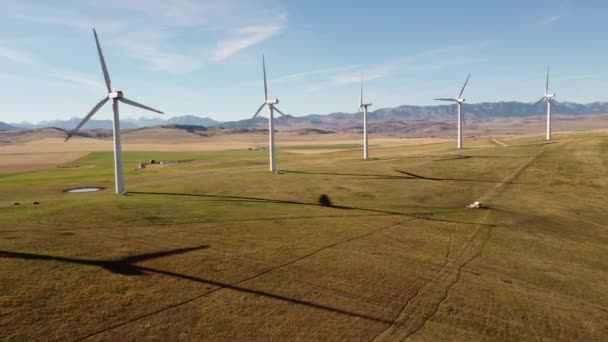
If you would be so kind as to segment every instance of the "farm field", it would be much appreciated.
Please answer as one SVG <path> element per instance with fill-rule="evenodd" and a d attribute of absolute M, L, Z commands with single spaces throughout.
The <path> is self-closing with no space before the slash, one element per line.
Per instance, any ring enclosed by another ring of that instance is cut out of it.
<path fill-rule="evenodd" d="M 96 139 L 75 137 L 66 144 L 65 140 L 65 133 L 61 131 L 34 132 L 27 140 L 27 134 L 19 134 L 0 145 L 0 174 L 5 173 L 23 172 L 48 169 L 80 158 L 91 152 L 112 151 L 113 147 L 111 139 Z M 125 135 L 124 150 L 138 152 L 193 152 L 244 151 L 266 149 L 268 141 L 267 134 L 235 134 L 201 139 L 200 135 L 196 137 L 185 134 L 183 130 L 159 129 L 146 129 L 145 132 L 135 131 Z M 276 145 L 287 152 L 302 154 L 313 154 L 342 151 L 356 149 L 360 147 L 361 140 L 358 135 L 348 134 L 331 134 L 329 138 L 321 139 L 317 136 L 302 136 L 291 134 L 284 134 Z M 389 147 L 438 143 L 450 141 L 449 139 L 431 138 L 420 138 L 404 139 L 393 137 L 375 137 L 371 147 Z M 227 157 L 232 159 L 235 154 Z"/>
<path fill-rule="evenodd" d="M 539 136 L 466 140 L 464 150 L 456 150 L 452 139 L 417 139 L 370 140 L 372 161 L 361 161 L 361 150 L 347 137 L 322 143 L 312 141 L 278 145 L 279 175 L 268 172 L 268 150 L 247 150 L 266 141 L 234 140 L 238 148 L 180 148 L 180 144 L 164 149 L 125 144 L 124 155 L 127 197 L 113 194 L 113 156 L 103 142 L 75 138 L 77 148 L 64 151 L 48 142 L 46 152 L 22 164 L 14 154 L 31 154 L 32 145 L 4 145 L 0 177 L 0 340 L 195 340 L 218 341 L 251 340 L 346 340 L 361 341 L 442 340 L 600 340 L 608 336 L 608 160 L 608 133 L 556 134 L 554 143 L 544 143 Z M 62 191 L 79 187 L 101 187 L 107 189 L 97 193 L 70 194 Z M 136 164 L 150 159 L 181 162 L 136 169 Z M 485 209 L 464 209 L 472 201 L 481 201 Z M 329 196 L 332 206 L 318 205 L 321 194 Z M 21 167 L 30 164 L 40 165 L 29 169 Z"/>

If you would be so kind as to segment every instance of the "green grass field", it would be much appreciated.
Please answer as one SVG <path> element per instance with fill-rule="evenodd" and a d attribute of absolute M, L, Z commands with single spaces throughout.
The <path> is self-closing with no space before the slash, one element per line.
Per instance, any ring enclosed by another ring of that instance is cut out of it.
<path fill-rule="evenodd" d="M 113 194 L 112 153 L 99 152 L 53 169 L 0 176 L 0 338 L 4 340 L 260 340 L 435 340 L 603 340 L 608 334 L 608 134 L 557 135 L 554 143 L 546 144 L 539 138 L 501 139 L 510 146 L 502 147 L 489 140 L 465 141 L 466 150 L 455 150 L 452 143 L 371 149 L 372 160 L 362 161 L 360 150 L 308 155 L 279 152 L 280 175 L 268 172 L 267 151 L 193 152 L 176 153 L 134 152 L 124 153 L 127 197 Z M 150 159 L 190 161 L 136 170 L 136 164 Z M 69 194 L 62 190 L 96 185 L 108 189 L 99 193 Z M 334 207 L 318 206 L 319 195 L 327 193 Z M 487 209 L 464 209 L 467 204 L 480 199 Z"/>

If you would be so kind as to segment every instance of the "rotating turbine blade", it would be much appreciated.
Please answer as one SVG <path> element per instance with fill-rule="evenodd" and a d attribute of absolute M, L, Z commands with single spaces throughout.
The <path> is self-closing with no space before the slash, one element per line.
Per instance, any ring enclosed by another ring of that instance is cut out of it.
<path fill-rule="evenodd" d="M 440 101 L 456 102 L 457 102 L 457 99 L 451 98 L 437 98 L 433 100 Z"/>
<path fill-rule="evenodd" d="M 275 106 L 272 106 L 273 109 L 283 116 L 286 116 L 284 113 Z"/>
<path fill-rule="evenodd" d="M 547 69 L 546 86 L 545 92 L 545 96 L 548 95 L 549 91 L 549 66 Z"/>
<path fill-rule="evenodd" d="M 105 61 L 99 41 L 97 33 L 95 29 L 93 29 L 95 39 L 99 57 L 102 68 L 103 73 L 106 86 L 108 93 L 112 92 L 111 87 L 111 82 L 110 78 Z"/>
<path fill-rule="evenodd" d="M 122 97 L 123 98 L 118 98 L 118 100 L 126 104 L 127 104 L 146 110 L 158 113 L 159 114 L 164 114 L 164 112 L 158 110 L 139 103 L 129 99 Z"/>
<path fill-rule="evenodd" d="M 109 100 L 106 96 L 104 99 L 103 99 L 97 104 L 94 107 L 85 117 L 78 125 L 78 126 L 68 133 L 68 134 L 64 142 L 67 142 L 72 136 L 74 134 L 85 124 L 86 124 L 95 113 Z"/>
<path fill-rule="evenodd" d="M 263 55 L 263 71 L 264 83 L 264 87 L 265 101 L 269 100 L 268 99 L 268 95 L 267 80 L 265 64 L 265 59 Z"/>
<path fill-rule="evenodd" d="M 360 91 L 360 97 L 359 106 L 355 113 L 359 113 L 363 107 L 363 73 L 361 73 Z"/>
<path fill-rule="evenodd" d="M 267 103 L 263 103 L 258 109 L 255 113 L 253 117 L 252 116 L 252 120 L 259 114 L 266 104 Z"/>
<path fill-rule="evenodd" d="M 545 96 L 543 97 L 533 105 L 536 106 L 538 105 L 546 99 L 548 98 Z"/>
<path fill-rule="evenodd" d="M 470 74 L 469 74 L 460 92 L 458 96 L 459 100 L 461 98 L 464 91 L 467 85 L 470 78 Z"/>

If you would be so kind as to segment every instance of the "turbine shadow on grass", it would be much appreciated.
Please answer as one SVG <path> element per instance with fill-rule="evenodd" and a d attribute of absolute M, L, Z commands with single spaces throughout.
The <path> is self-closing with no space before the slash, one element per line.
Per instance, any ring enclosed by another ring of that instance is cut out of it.
<path fill-rule="evenodd" d="M 421 216 L 418 215 L 392 211 L 376 209 L 337 205 L 333 205 L 330 207 L 324 206 L 318 203 L 302 202 L 287 200 L 269 199 L 265 198 L 236 196 L 216 195 L 179 193 L 165 192 L 147 192 L 140 191 L 136 192 L 129 192 L 133 195 L 150 195 L 173 196 L 200 197 L 217 201 L 228 202 L 253 203 L 297 205 L 348 210 L 356 210 L 391 215 L 408 217 L 422 220 L 470 225 L 494 226 L 486 223 L 473 222 L 457 221 Z"/>
<path fill-rule="evenodd" d="M 184 219 L 174 220 L 166 220 L 159 223 L 149 223 L 148 226 L 165 226 L 169 225 L 174 226 L 196 224 L 230 223 L 245 222 L 288 220 L 324 219 L 332 219 L 358 217 L 368 217 L 390 215 L 394 214 L 373 213 L 369 214 L 338 215 L 298 216 L 274 216 L 254 218 L 224 219 L 219 220 L 211 218 L 209 219 L 196 219 L 188 220 Z M 74 231 L 83 231 L 107 229 L 124 228 L 137 227 L 137 224 L 114 224 L 112 225 L 97 226 L 85 228 L 70 228 L 48 229 L 14 229 L 0 230 L 0 236 L 4 234 L 19 233 L 46 232 L 67 232 L 65 233 L 59 233 L 60 236 L 71 236 L 75 233 L 67 233 Z M 170 231 L 170 232 L 133 237 L 133 239 L 168 234 L 178 233 L 184 231 Z M 53 227 L 57 224 L 49 223 L 41 225 Z"/>
<path fill-rule="evenodd" d="M 431 159 L 431 161 L 438 161 L 436 162 L 476 158 L 522 158 L 533 157 L 531 156 L 502 155 L 472 155 L 450 154 L 442 154 L 440 155 L 417 155 L 411 156 L 389 157 L 379 158 L 375 161 L 393 161 L 407 159 Z M 508 147 L 513 147 L 512 145 Z"/>
<path fill-rule="evenodd" d="M 341 176 L 349 176 L 366 179 L 387 180 L 393 179 L 398 180 L 418 180 L 441 181 L 468 182 L 473 182 L 492 183 L 499 184 L 504 182 L 490 180 L 470 179 L 447 178 L 427 177 L 404 171 L 394 170 L 394 171 L 405 175 L 407 176 L 391 175 L 367 174 L 336 173 L 309 172 L 301 171 L 295 171 L 283 170 L 283 172 L 288 173 L 305 174 L 318 175 Z M 513 184 L 524 184 L 522 183 L 510 183 Z"/>
<path fill-rule="evenodd" d="M 200 247 L 185 248 L 161 252 L 138 255 L 110 261 L 71 258 L 37 254 L 13 252 L 0 250 L 0 258 L 5 258 L 29 260 L 55 261 L 80 265 L 100 267 L 114 273 L 129 276 L 139 276 L 148 273 L 156 273 L 171 277 L 218 287 L 205 293 L 208 294 L 223 288 L 282 301 L 349 316 L 383 323 L 390 324 L 389 320 L 325 305 L 302 299 L 288 297 L 283 295 L 273 293 L 260 290 L 252 289 L 237 284 L 247 280 L 242 280 L 232 283 L 228 283 L 205 278 L 182 274 L 144 266 L 133 265 L 134 262 L 176 254 L 180 254 L 209 247 L 207 246 L 198 246 Z M 153 315 L 157 312 L 145 315 L 145 317 Z M 123 323 L 118 325 L 119 326 L 127 323 Z M 159 311 L 165 311 L 166 308 Z"/>
<path fill-rule="evenodd" d="M 520 155 L 522 156 L 516 155 L 471 155 L 449 154 L 438 156 L 432 156 L 433 158 L 437 157 L 442 159 L 433 159 L 432 161 L 436 162 L 447 161 L 467 159 L 476 158 L 488 159 L 499 158 L 528 158 L 535 157 L 532 155 Z M 509 145 L 508 147 L 517 147 L 514 145 Z M 516 145 L 519 146 L 529 146 L 527 145 Z"/>
<path fill-rule="evenodd" d="M 473 179 L 469 179 L 447 178 L 443 178 L 423 176 L 409 172 L 398 170 L 393 170 L 395 171 L 402 174 L 409 176 L 414 179 L 418 179 L 436 181 L 445 181 L 468 182 L 477 182 L 490 183 L 501 184 L 506 182 L 489 180 Z M 527 184 L 525 183 L 517 183 L 509 182 L 509 184 Z"/>
<path fill-rule="evenodd" d="M 134 263 L 150 259 L 160 258 L 166 256 L 186 253 L 192 251 L 208 248 L 208 246 L 202 246 L 176 249 L 172 250 L 136 255 L 113 260 L 96 260 L 72 258 L 52 256 L 37 254 L 23 253 L 4 251 L 0 250 L 0 258 L 8 258 L 30 260 L 37 260 L 56 261 L 84 265 L 100 267 L 113 273 L 132 276 L 145 275 L 143 268 L 134 264 Z"/>

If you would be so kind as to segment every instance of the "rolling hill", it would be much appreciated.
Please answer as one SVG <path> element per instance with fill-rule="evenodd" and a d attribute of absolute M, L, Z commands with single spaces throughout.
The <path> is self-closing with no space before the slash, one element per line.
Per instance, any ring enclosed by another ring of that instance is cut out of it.
<path fill-rule="evenodd" d="M 17 130 L 18 128 L 9 124 L 5 123 L 0 121 L 0 130 L 4 130 L 8 131 L 9 130 Z"/>
<path fill-rule="evenodd" d="M 439 126 L 446 122 L 453 122 L 457 111 L 455 105 L 421 106 L 402 105 L 394 108 L 381 108 L 369 113 L 370 124 L 378 123 L 377 127 L 383 132 L 395 131 L 395 125 L 401 127 L 400 131 L 408 130 L 407 126 L 416 127 L 432 125 Z M 121 121 L 121 128 L 126 129 L 134 129 L 146 127 L 169 125 L 217 127 L 232 129 L 265 129 L 267 125 L 267 119 L 263 117 L 226 122 L 222 122 L 206 117 L 201 117 L 190 115 L 167 118 L 143 118 L 133 119 L 127 118 Z M 348 131 L 355 130 L 361 125 L 362 113 L 350 113 L 338 112 L 327 114 L 311 114 L 303 116 L 276 116 L 276 123 L 285 129 L 315 129 L 335 131 Z M 546 110 L 544 105 L 536 105 L 532 103 L 514 102 L 494 102 L 488 103 L 465 104 L 464 113 L 466 120 L 517 118 L 525 118 L 543 115 Z M 596 102 L 588 104 L 582 104 L 567 102 L 556 102 L 553 108 L 553 114 L 581 115 L 590 114 L 608 114 L 608 102 Z M 47 127 L 55 127 L 63 129 L 71 129 L 79 123 L 82 118 L 73 118 L 68 120 L 61 120 L 43 121 L 35 124 L 24 122 L 16 124 L 9 124 L 7 129 L 37 129 Z M 88 129 L 108 129 L 112 127 L 112 120 L 91 120 L 83 128 Z"/>

